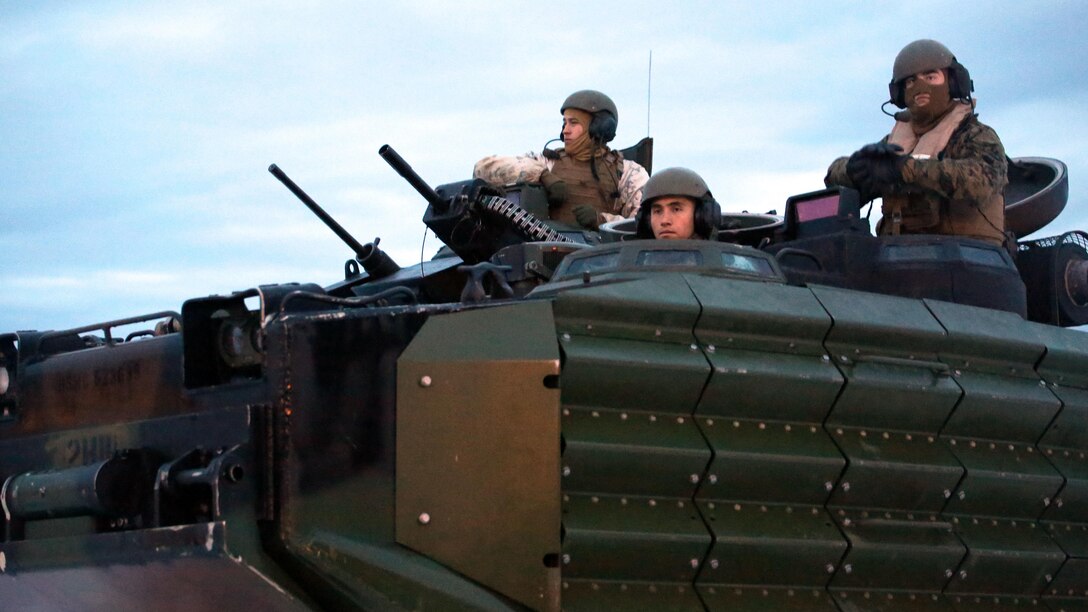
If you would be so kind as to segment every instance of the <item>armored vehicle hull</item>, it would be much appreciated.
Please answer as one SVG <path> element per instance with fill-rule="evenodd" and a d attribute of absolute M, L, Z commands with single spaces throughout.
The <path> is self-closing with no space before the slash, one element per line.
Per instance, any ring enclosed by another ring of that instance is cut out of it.
<path fill-rule="evenodd" d="M 835 274 L 835 257 L 800 241 L 815 229 L 792 227 L 797 235 L 773 248 L 707 241 L 623 241 L 595 246 L 564 241 L 502 244 L 494 257 L 468 268 L 451 256 L 412 270 L 353 271 L 337 286 L 277 285 L 187 301 L 180 311 L 56 332 L 2 334 L 0 461 L 5 532 L 0 547 L 0 601 L 14 609 L 372 609 L 709 610 L 1084 609 L 1088 602 L 1088 347 L 1084 333 L 1023 318 L 1023 303 L 960 303 L 888 288 L 876 293 L 857 275 Z M 856 210 L 826 225 L 828 238 L 856 233 Z M 155 330 L 115 339 L 116 326 L 162 320 Z M 943 253 L 979 247 L 971 241 L 937 237 Z M 959 262 L 1016 270 L 1007 255 Z"/>

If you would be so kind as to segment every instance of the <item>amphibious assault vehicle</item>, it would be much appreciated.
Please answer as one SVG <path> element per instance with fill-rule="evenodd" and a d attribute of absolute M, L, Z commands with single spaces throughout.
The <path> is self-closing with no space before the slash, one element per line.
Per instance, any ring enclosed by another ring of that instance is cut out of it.
<path fill-rule="evenodd" d="M 270 285 L 186 301 L 177 312 L 162 312 L 56 330 L 0 334 L 0 470 L 3 534 L 0 544 L 0 607 L 6 610 L 601 609 L 660 610 L 1067 610 L 1088 608 L 1088 336 L 1070 328 L 1088 322 L 1088 236 L 1078 232 L 1021 243 L 1016 250 L 943 236 L 874 237 L 851 190 L 821 190 L 788 199 L 782 215 L 726 215 L 718 241 L 632 241 L 629 221 L 590 234 L 548 223 L 540 190 L 520 185 L 503 192 L 469 181 L 430 188 L 389 148 L 381 152 L 428 200 L 424 221 L 449 247 L 433 260 L 401 269 L 373 243 L 360 245 L 278 168 L 269 169 L 353 248 L 342 282 Z M 1066 205 L 1066 168 L 1055 159 L 1014 159 L 1008 209 L 1009 227 L 1023 236 L 1041 229 Z"/>

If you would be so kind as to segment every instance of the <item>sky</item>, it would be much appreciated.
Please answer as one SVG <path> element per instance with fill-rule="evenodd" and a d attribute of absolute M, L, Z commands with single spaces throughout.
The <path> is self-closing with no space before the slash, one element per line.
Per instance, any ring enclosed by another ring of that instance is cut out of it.
<path fill-rule="evenodd" d="M 63 329 L 180 307 L 185 300 L 275 283 L 311 282 L 327 286 L 341 279 L 350 250 L 266 171 L 275 162 L 362 243 L 380 237 L 382 246 L 402 267 L 432 256 L 440 243 L 420 222 L 426 204 L 376 153 L 389 143 L 433 186 L 470 178 L 474 162 L 485 155 L 538 151 L 560 131 L 560 103 L 573 91 L 590 88 L 606 92 L 619 107 L 618 149 L 651 135 L 655 141 L 654 169 L 684 165 L 702 174 L 725 211 L 781 212 L 787 196 L 819 189 L 829 162 L 887 134 L 892 120 L 881 112 L 894 58 L 904 44 L 929 37 L 946 44 L 972 74 L 980 119 L 998 132 L 1010 157 L 1043 156 L 1062 160 L 1069 168 L 1071 197 L 1064 213 L 1034 238 L 1088 227 L 1088 121 L 1088 45 L 1082 41 L 1088 3 L 1078 1 L 912 2 L 523 2 L 204 1 L 0 1 L 0 252 L 0 331 Z"/>

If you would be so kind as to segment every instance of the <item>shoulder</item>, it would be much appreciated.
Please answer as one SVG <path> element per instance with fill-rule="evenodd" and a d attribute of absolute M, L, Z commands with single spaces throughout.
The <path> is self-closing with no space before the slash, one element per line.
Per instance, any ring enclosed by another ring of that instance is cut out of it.
<path fill-rule="evenodd" d="M 649 175 L 645 168 L 636 162 L 628 160 L 622 160 L 622 171 L 624 175 L 628 175 L 634 177 L 643 177 L 648 180 Z"/>
<path fill-rule="evenodd" d="M 953 133 L 952 138 L 972 141 L 989 142 L 995 142 L 1000 144 L 1000 140 L 995 130 L 991 127 L 979 121 L 977 114 L 972 113 L 966 116 L 961 123 Z"/>

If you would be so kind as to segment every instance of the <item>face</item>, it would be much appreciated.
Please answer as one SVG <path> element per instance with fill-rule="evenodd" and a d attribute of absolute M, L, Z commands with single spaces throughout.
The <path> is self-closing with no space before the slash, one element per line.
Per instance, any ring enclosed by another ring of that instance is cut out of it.
<path fill-rule="evenodd" d="M 565 144 L 568 144 L 576 140 L 583 135 L 588 127 L 585 120 L 586 113 L 580 112 L 574 109 L 569 109 L 563 112 L 563 126 L 561 134 Z"/>
<path fill-rule="evenodd" d="M 905 97 L 908 107 L 913 108 L 924 109 L 935 103 L 933 95 L 935 90 L 946 86 L 947 78 L 944 70 L 932 70 L 917 73 L 904 79 Z"/>
<path fill-rule="evenodd" d="M 666 196 L 655 199 L 650 205 L 650 225 L 656 239 L 689 239 L 695 237 L 694 220 L 695 202 L 687 197 Z"/>

